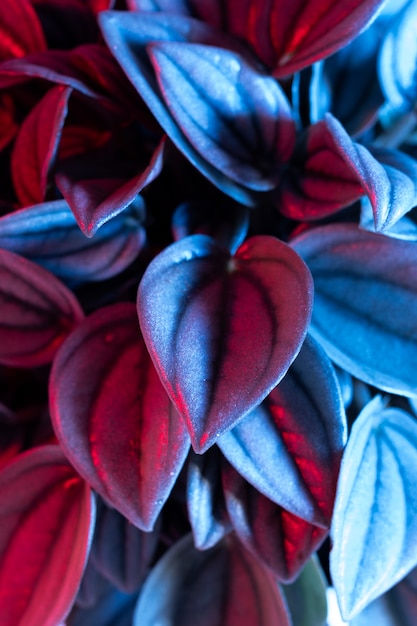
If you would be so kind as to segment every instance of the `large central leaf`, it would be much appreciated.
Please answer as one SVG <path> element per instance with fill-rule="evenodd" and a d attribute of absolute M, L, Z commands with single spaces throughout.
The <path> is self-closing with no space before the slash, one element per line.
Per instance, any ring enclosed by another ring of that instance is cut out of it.
<path fill-rule="evenodd" d="M 158 372 L 170 396 L 187 424 L 195 452 L 203 452 L 251 410 L 260 403 L 285 374 L 300 349 L 309 323 L 312 300 L 312 282 L 307 267 L 293 250 L 273 237 L 254 237 L 241 246 L 234 257 L 208 237 L 196 234 L 173 244 L 152 261 L 144 275 L 138 290 L 138 312 L 144 338 Z"/>

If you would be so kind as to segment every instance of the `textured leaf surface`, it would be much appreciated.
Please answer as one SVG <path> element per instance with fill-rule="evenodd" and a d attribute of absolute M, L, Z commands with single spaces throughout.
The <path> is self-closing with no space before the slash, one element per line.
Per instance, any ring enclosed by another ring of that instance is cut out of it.
<path fill-rule="evenodd" d="M 294 247 L 306 261 L 312 273 L 315 287 L 315 298 L 311 328 L 311 332 L 321 343 L 332 360 L 358 378 L 381 389 L 408 396 L 415 396 L 417 392 L 415 373 L 417 365 L 417 251 L 415 243 L 360 230 L 354 225 L 343 224 L 329 226 L 312 230 L 293 242 Z"/>
<path fill-rule="evenodd" d="M 56 86 L 48 92 L 32 110 L 24 121 L 18 133 L 11 158 L 12 177 L 15 191 L 21 204 L 25 206 L 43 202 L 47 190 L 48 176 L 56 154 L 67 110 L 68 100 L 72 89 L 62 86 Z"/>
<path fill-rule="evenodd" d="M 100 228 L 93 238 L 87 238 L 80 229 L 66 201 L 59 200 L 29 207 L 6 215 L 0 218 L 0 247 L 19 254 L 41 265 L 53 273 L 71 282 L 104 280 L 121 272 L 137 257 L 145 241 L 145 234 L 142 224 L 144 217 L 144 204 L 140 198 L 138 206 L 128 210 Z"/>
<path fill-rule="evenodd" d="M 219 439 L 218 444 L 224 455 L 240 474 L 263 494 L 292 513 L 314 524 L 329 526 L 333 507 L 339 464 L 346 437 L 345 417 L 340 390 L 333 367 L 323 351 L 312 338 L 308 336 L 298 356 L 281 382 L 269 395 L 264 402 L 234 428 Z"/>
<path fill-rule="evenodd" d="M 409 414 L 399 409 L 386 409 L 380 397 L 376 397 L 363 410 L 355 422 L 343 457 L 331 533 L 333 544 L 330 560 L 332 578 L 344 618 L 349 619 L 358 613 L 370 602 L 404 577 L 417 563 L 415 548 L 417 537 L 417 528 L 415 483 L 417 474 L 417 423 Z"/>
<path fill-rule="evenodd" d="M 328 530 L 311 524 L 287 511 L 264 496 L 257 491 L 229 465 L 223 472 L 223 483 L 227 510 L 235 532 L 244 545 L 254 556 L 257 560 L 270 570 L 276 579 L 282 582 L 292 582 L 311 555 L 320 545 L 328 534 Z"/>
<path fill-rule="evenodd" d="M 65 618 L 71 607 L 78 589 L 89 549 L 94 521 L 94 503 L 89 488 L 68 463 L 58 446 L 44 446 L 21 455 L 0 472 L 0 609 L 3 623 L 26 626 L 56 626 Z"/>
<path fill-rule="evenodd" d="M 20 256 L 6 250 L 0 250 L 0 363 L 17 367 L 31 367 L 45 364 L 51 362 L 60 345 L 69 333 L 83 318 L 83 313 L 78 302 L 70 290 L 48 271 Z"/>
<path fill-rule="evenodd" d="M 202 452 L 215 443 L 219 436 L 231 428 L 247 413 L 260 403 L 284 375 L 300 349 L 309 323 L 312 289 L 308 270 L 297 255 L 293 255 L 289 247 L 272 237 L 252 237 L 241 246 L 234 257 L 205 235 L 195 235 L 174 243 L 157 256 L 147 268 L 138 289 L 138 312 L 144 338 L 157 370 L 170 396 L 186 422 L 195 452 Z M 257 330 L 248 334 L 248 328 Z"/>
<path fill-rule="evenodd" d="M 265 570 L 232 538 L 228 538 L 211 550 L 200 552 L 194 548 L 191 537 L 187 536 L 170 549 L 150 574 L 141 594 L 134 616 L 133 626 L 154 626 L 158 623 L 168 623 L 174 626 L 229 626 L 240 624 L 249 624 L 253 626 L 287 626 L 291 624 L 281 592 L 274 578 Z"/>
<path fill-rule="evenodd" d="M 212 46 L 172 42 L 153 43 L 148 49 L 162 95 L 168 108 L 186 137 L 203 158 L 233 180 L 256 191 L 265 191 L 275 187 L 280 177 L 280 165 L 287 160 L 293 149 L 295 138 L 295 127 L 288 102 L 276 81 L 237 54 Z"/>
<path fill-rule="evenodd" d="M 189 439 L 182 421 L 175 412 L 153 366 L 141 337 L 134 304 L 122 303 L 101 309 L 89 317 L 81 327 L 68 338 L 54 361 L 50 385 L 50 408 L 55 432 L 68 457 L 79 472 L 102 497 L 138 527 L 145 530 L 151 529 L 181 469 L 189 448 Z"/>

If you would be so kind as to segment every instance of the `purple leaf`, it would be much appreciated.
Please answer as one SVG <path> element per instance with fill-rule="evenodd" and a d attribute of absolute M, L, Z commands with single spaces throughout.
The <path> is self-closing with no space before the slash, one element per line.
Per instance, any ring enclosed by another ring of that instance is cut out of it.
<path fill-rule="evenodd" d="M 0 247 L 17 253 L 39 264 L 58 276 L 71 282 L 104 280 L 120 273 L 137 257 L 145 241 L 145 233 L 142 225 L 144 210 L 143 202 L 140 198 L 141 205 L 136 209 L 128 210 L 100 228 L 92 239 L 87 238 L 81 231 L 65 200 L 60 200 L 29 207 L 0 217 Z"/>
<path fill-rule="evenodd" d="M 13 0 L 13 2 L 8 1 L 0 3 L 0 60 L 22 57 L 33 52 L 41 51 L 46 49 L 46 43 L 41 25 L 32 4 L 31 0 Z"/>
<path fill-rule="evenodd" d="M 298 356 L 283 379 L 262 404 L 230 431 L 221 437 L 217 443 L 228 460 L 245 479 L 266 496 L 295 515 L 311 523 L 326 527 L 330 524 L 340 460 L 346 437 L 345 415 L 340 390 L 333 367 L 323 351 L 312 338 L 308 336 Z"/>
<path fill-rule="evenodd" d="M 67 111 L 68 100 L 72 89 L 62 86 L 56 86 L 48 92 L 32 110 L 24 121 L 17 135 L 11 157 L 12 180 L 17 197 L 23 206 L 40 203 L 44 200 L 47 189 L 48 177 L 50 170 L 53 165 Z"/>
<path fill-rule="evenodd" d="M 58 187 L 70 206 L 83 233 L 88 237 L 92 237 L 101 226 L 125 210 L 135 199 L 142 189 L 152 182 L 161 172 L 164 155 L 165 138 L 164 137 L 154 151 L 149 161 L 141 167 L 139 172 L 133 176 L 126 175 L 126 168 L 123 163 L 115 163 L 113 154 L 107 151 L 101 159 L 99 155 L 87 154 L 70 159 L 66 162 L 61 163 L 56 179 Z M 111 161 L 109 161 L 109 154 L 111 154 Z M 129 163 L 130 169 L 133 163 Z"/>
<path fill-rule="evenodd" d="M 417 334 L 415 321 L 417 317 L 417 250 L 415 243 L 361 230 L 353 224 L 342 224 L 313 229 L 293 241 L 293 245 L 309 265 L 314 280 L 315 296 L 311 328 L 311 333 L 321 343 L 332 360 L 356 377 L 381 389 L 408 396 L 416 396 L 415 366 L 417 359 Z"/>
<path fill-rule="evenodd" d="M 230 536 L 211 550 L 202 552 L 195 549 L 190 536 L 186 536 L 168 551 L 153 570 L 144 586 L 134 615 L 133 626 L 153 626 L 164 623 L 176 626 L 229 626 L 240 624 L 249 624 L 253 626 L 290 626 L 291 622 L 280 589 L 272 575 L 265 569 Z"/>
<path fill-rule="evenodd" d="M 0 612 L 4 624 L 24 624 L 28 626 L 55 626 L 65 619 L 71 608 L 81 580 L 90 545 L 95 515 L 94 502 L 89 488 L 68 463 L 58 446 L 45 446 L 30 451 L 18 457 L 0 472 Z"/>
<path fill-rule="evenodd" d="M 121 303 L 100 309 L 89 317 L 67 340 L 54 361 L 50 384 L 50 410 L 55 432 L 65 452 L 79 472 L 100 495 L 138 528 L 151 530 L 177 478 L 189 449 L 189 439 L 182 421 L 176 413 L 158 378 L 141 337 L 134 304 Z"/>
<path fill-rule="evenodd" d="M 147 49 L 153 65 L 163 99 L 182 132 L 196 151 L 212 166 L 220 170 L 230 179 L 255 191 L 264 191 L 274 188 L 279 181 L 281 164 L 289 158 L 295 143 L 295 127 L 287 99 L 276 81 L 236 53 L 211 46 L 173 42 L 152 43 Z"/>
<path fill-rule="evenodd" d="M 120 590 L 126 593 L 132 593 L 138 590 L 146 576 L 155 553 L 160 531 L 144 532 L 134 526 L 116 510 L 108 507 L 99 499 L 98 506 L 97 519 L 90 557 L 95 566 L 104 577 L 111 582 Z"/>
<path fill-rule="evenodd" d="M 6 250 L 0 250 L 0 363 L 15 367 L 33 367 L 51 362 L 57 350 L 65 338 L 84 316 L 79 304 L 72 292 L 48 271 L 20 256 Z"/>
<path fill-rule="evenodd" d="M 272 237 L 260 236 L 249 239 L 239 248 L 234 257 L 205 235 L 194 235 L 171 245 L 156 257 L 147 268 L 138 289 L 138 312 L 144 338 L 156 368 L 171 398 L 187 424 L 194 450 L 200 454 L 215 443 L 220 435 L 231 429 L 241 418 L 255 408 L 281 379 L 296 356 L 304 339 L 309 321 L 312 296 L 312 287 L 308 270 L 299 257 L 287 245 Z"/>
<path fill-rule="evenodd" d="M 227 510 L 235 532 L 244 545 L 254 556 L 260 562 L 269 569 L 276 579 L 282 582 L 292 582 L 300 572 L 302 568 L 311 555 L 320 545 L 328 534 L 328 530 L 310 524 L 282 508 L 258 492 L 229 465 L 223 471 L 223 481 Z"/>
<path fill-rule="evenodd" d="M 218 449 L 214 447 L 203 455 L 191 455 L 188 468 L 187 481 L 187 503 L 189 519 L 192 529 L 195 546 L 201 551 L 212 547 L 230 531 L 230 522 L 226 511 L 221 482 L 221 456 Z"/>
<path fill-rule="evenodd" d="M 331 573 L 343 618 L 349 620 L 357 614 L 369 603 L 403 578 L 417 563 L 415 547 L 417 539 L 417 526 L 415 486 L 415 478 L 417 470 L 417 423 L 409 414 L 399 409 L 386 409 L 381 397 L 376 397 L 364 409 L 355 422 L 343 457 L 331 533 L 333 545 L 330 557 Z"/>

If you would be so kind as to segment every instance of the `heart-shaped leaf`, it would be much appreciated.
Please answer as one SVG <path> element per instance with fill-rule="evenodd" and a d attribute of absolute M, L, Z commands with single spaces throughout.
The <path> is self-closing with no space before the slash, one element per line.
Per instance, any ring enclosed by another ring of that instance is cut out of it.
<path fill-rule="evenodd" d="M 380 397 L 375 397 L 363 410 L 355 422 L 342 461 L 331 532 L 333 545 L 330 557 L 331 573 L 344 620 L 350 619 L 370 602 L 403 578 L 417 563 L 415 547 L 417 539 L 417 526 L 415 486 L 417 471 L 417 423 L 409 414 L 399 409 L 385 409 L 384 403 Z"/>
<path fill-rule="evenodd" d="M 62 86 L 57 86 L 47 92 L 47 93 L 31 111 L 23 123 L 18 133 L 14 146 L 11 158 L 12 177 L 16 195 L 23 206 L 40 203 L 44 200 L 47 189 L 48 175 L 55 158 L 63 125 L 67 112 L 67 103 L 72 90 L 68 87 Z"/>
<path fill-rule="evenodd" d="M 1 619 L 5 625 L 46 626 L 56 626 L 65 618 L 71 608 L 81 580 L 90 545 L 94 525 L 95 509 L 89 487 L 75 472 L 65 458 L 58 446 L 44 446 L 21 455 L 0 472 L 0 605 Z"/>
<path fill-rule="evenodd" d="M 203 455 L 191 455 L 188 467 L 187 480 L 187 503 L 189 520 L 192 528 L 195 546 L 201 551 L 212 547 L 230 531 L 231 527 L 226 511 L 221 482 L 221 471 L 222 457 L 217 448 L 213 447 Z"/>
<path fill-rule="evenodd" d="M 156 368 L 171 398 L 186 422 L 195 452 L 201 453 L 216 442 L 219 436 L 229 430 L 246 414 L 259 404 L 285 374 L 298 352 L 304 339 L 309 321 L 312 293 L 309 271 L 287 245 L 272 237 L 260 236 L 249 239 L 239 248 L 234 257 L 208 237 L 195 234 L 171 245 L 156 257 L 148 267 L 139 285 L 137 306 L 143 335 Z"/>
<path fill-rule="evenodd" d="M 333 367 L 323 350 L 309 335 L 304 343 L 298 356 L 283 379 L 262 404 L 230 431 L 221 437 L 217 443 L 228 460 L 246 480 L 267 497 L 297 516 L 311 523 L 329 527 L 330 523 L 340 460 L 346 437 L 346 423 L 341 394 Z"/>
<path fill-rule="evenodd" d="M 251 555 L 245 551 L 233 537 L 229 537 L 212 549 L 202 552 L 195 549 L 190 536 L 186 536 L 167 552 L 152 571 L 144 586 L 134 615 L 133 626 L 154 626 L 159 623 L 165 623 L 175 626 L 230 626 L 240 624 L 249 624 L 253 626 L 290 626 L 291 622 L 280 590 L 274 578 L 267 570 L 263 569 Z"/>
<path fill-rule="evenodd" d="M 189 449 L 189 439 L 182 421 L 176 413 L 158 378 L 141 337 L 134 304 L 122 303 L 100 309 L 88 318 L 68 339 L 62 347 L 53 364 L 50 385 L 50 409 L 55 432 L 66 453 L 79 472 L 102 497 L 138 527 L 151 531 L 181 469 Z"/>
<path fill-rule="evenodd" d="M 311 328 L 311 332 L 321 343 L 332 360 L 358 378 L 381 389 L 408 396 L 416 396 L 415 368 L 417 361 L 417 333 L 415 321 L 417 317 L 417 249 L 414 242 L 394 238 L 361 230 L 353 224 L 338 224 L 310 230 L 293 242 L 294 247 L 308 263 L 314 279 L 315 297 Z"/>
<path fill-rule="evenodd" d="M 0 253 L 0 363 L 16 367 L 32 367 L 49 363 L 53 358 L 61 343 L 71 330 L 82 320 L 84 316 L 79 304 L 72 292 L 48 271 L 18 255 L 1 248 Z"/>
<path fill-rule="evenodd" d="M 271 571 L 276 579 L 282 582 L 289 582 L 293 581 L 312 554 L 320 545 L 328 534 L 328 530 L 313 525 L 287 511 L 258 492 L 228 464 L 223 469 L 223 484 L 227 510 L 233 527 L 237 535 L 244 545 L 254 556 L 258 560 Z"/>
<path fill-rule="evenodd" d="M 145 241 L 145 233 L 142 225 L 145 210 L 143 201 L 140 197 L 136 205 L 100 228 L 93 238 L 87 238 L 80 229 L 67 203 L 63 199 L 33 206 L 10 213 L 0 218 L 0 247 L 17 253 L 37 263 L 72 284 L 82 281 L 94 281 L 107 279 L 123 271 L 138 255 Z"/>

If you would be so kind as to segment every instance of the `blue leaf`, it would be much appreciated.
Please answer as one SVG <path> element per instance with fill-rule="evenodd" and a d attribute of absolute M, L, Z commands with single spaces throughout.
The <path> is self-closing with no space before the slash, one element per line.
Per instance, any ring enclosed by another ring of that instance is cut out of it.
<path fill-rule="evenodd" d="M 363 410 L 355 422 L 343 457 L 331 532 L 333 547 L 330 557 L 331 574 L 343 616 L 347 621 L 360 612 L 367 604 L 397 583 L 417 564 L 416 544 L 417 538 L 417 499 L 415 489 L 417 470 L 417 423 L 409 414 L 399 409 L 386 409 L 383 400 L 377 396 Z"/>
<path fill-rule="evenodd" d="M 417 389 L 415 373 L 417 364 L 417 249 L 415 243 L 361 230 L 353 224 L 342 224 L 313 229 L 293 241 L 294 247 L 306 261 L 313 275 L 315 292 L 311 332 L 321 343 L 332 360 L 358 378 L 381 389 L 406 396 L 417 396 Z"/>
<path fill-rule="evenodd" d="M 219 439 L 218 445 L 230 463 L 260 492 L 295 515 L 313 524 L 328 526 L 330 522 L 340 459 L 346 436 L 345 415 L 340 391 L 333 367 L 323 351 L 312 338 L 307 337 L 299 354 L 284 378 L 261 405 L 232 430 Z"/>
<path fill-rule="evenodd" d="M 249 624 L 253 626 L 290 626 L 291 622 L 280 589 L 272 575 L 266 570 L 232 537 L 228 537 L 222 542 L 210 550 L 202 552 L 195 549 L 190 536 L 186 536 L 167 552 L 151 572 L 144 586 L 134 614 L 133 626 L 156 626 L 156 624 L 168 624 L 172 626 L 231 626 L 239 624 Z"/>
<path fill-rule="evenodd" d="M 36 205 L 10 213 L 0 218 L 0 247 L 19 254 L 41 265 L 56 275 L 73 284 L 77 282 L 105 280 L 121 272 L 137 257 L 145 241 L 145 233 L 141 223 L 144 218 L 144 206 L 141 197 L 136 205 L 100 228 L 92 240 L 83 234 L 66 202 L 62 200 Z"/>

